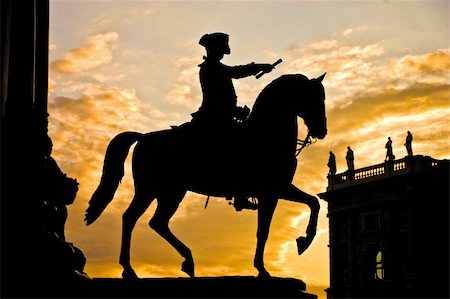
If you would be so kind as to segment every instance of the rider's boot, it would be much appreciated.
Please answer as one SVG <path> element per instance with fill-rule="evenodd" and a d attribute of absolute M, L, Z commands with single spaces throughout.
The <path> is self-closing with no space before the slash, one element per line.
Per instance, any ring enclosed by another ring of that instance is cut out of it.
<path fill-rule="evenodd" d="M 257 204 L 254 203 L 249 200 L 248 197 L 241 195 L 237 195 L 234 200 L 234 206 L 237 212 L 238 211 L 242 211 L 243 209 L 247 209 L 256 210 L 257 208 Z"/>

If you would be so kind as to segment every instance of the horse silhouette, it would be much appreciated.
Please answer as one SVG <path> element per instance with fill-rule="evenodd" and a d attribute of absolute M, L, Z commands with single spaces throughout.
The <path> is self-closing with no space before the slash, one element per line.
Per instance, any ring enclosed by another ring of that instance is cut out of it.
<path fill-rule="evenodd" d="M 310 245 L 316 233 L 317 220 L 320 207 L 317 198 L 298 189 L 291 183 L 296 169 L 297 162 L 296 158 L 298 127 L 298 117 L 302 118 L 308 129 L 308 137 L 323 139 L 327 133 L 325 110 L 325 91 L 322 82 L 325 74 L 318 78 L 310 79 L 300 74 L 282 75 L 265 87 L 258 97 L 241 136 L 239 146 L 217 149 L 198 144 L 198 134 L 189 134 L 193 129 L 187 124 L 178 128 L 144 134 L 133 132 L 124 132 L 113 138 L 107 149 L 100 184 L 90 200 L 85 219 L 87 225 L 93 223 L 112 200 L 124 173 L 124 162 L 132 144 L 138 142 L 134 150 L 132 163 L 135 188 L 135 195 L 130 205 L 123 215 L 122 240 L 120 258 L 120 263 L 124 270 L 121 276 L 126 279 L 138 278 L 130 263 L 130 244 L 132 231 L 138 219 L 156 197 L 158 203 L 156 211 L 148 225 L 172 245 L 184 259 L 181 270 L 194 278 L 194 262 L 190 249 L 177 238 L 170 230 L 168 224 L 188 190 L 198 193 L 220 197 L 243 195 L 259 198 L 258 214 L 257 245 L 253 266 L 259 271 L 258 277 L 270 277 L 269 271 L 265 270 L 263 257 L 272 217 L 279 198 L 291 201 L 307 204 L 311 210 L 306 237 L 297 238 L 299 254 L 303 253 Z"/>

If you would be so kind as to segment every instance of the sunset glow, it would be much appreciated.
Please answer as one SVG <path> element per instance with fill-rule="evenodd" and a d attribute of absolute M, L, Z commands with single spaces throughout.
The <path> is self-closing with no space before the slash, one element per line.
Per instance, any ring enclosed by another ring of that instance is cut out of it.
<path fill-rule="evenodd" d="M 66 238 L 82 250 L 87 258 L 86 272 L 92 277 L 121 277 L 119 259 L 122 214 L 128 206 L 134 193 L 131 171 L 131 154 L 126 163 L 126 174 L 113 201 L 93 225 L 86 227 L 83 220 L 88 201 L 99 183 L 106 147 L 114 136 L 124 131 L 148 132 L 164 129 L 187 122 L 202 103 L 198 73 L 204 50 L 197 42 L 204 33 L 225 32 L 230 35 L 231 54 L 222 61 L 229 66 L 254 62 L 272 63 L 281 57 L 284 61 L 271 73 L 258 80 L 253 77 L 234 81 L 239 105 L 252 107 L 259 92 L 273 80 L 283 74 L 301 73 L 311 78 L 327 73 L 323 82 L 327 97 L 328 136 L 302 151 L 293 183 L 305 192 L 316 194 L 326 191 L 328 152 L 333 151 L 336 155 L 338 173 L 346 170 L 345 155 L 347 146 L 352 146 L 356 168 L 382 163 L 386 154 L 384 146 L 389 135 L 393 141 L 394 155 L 398 158 L 406 157 L 405 140 L 407 130 L 413 133 L 413 153 L 447 160 L 450 156 L 450 77 L 448 1 L 282 1 L 278 2 L 196 1 L 54 1 L 50 2 L 49 133 L 54 145 L 53 155 L 64 172 L 78 180 L 80 187 L 75 203 L 68 207 L 69 215 L 66 227 Z M 253 259 L 256 243 L 256 211 L 237 212 L 222 198 L 211 198 L 207 209 L 203 208 L 207 197 L 189 192 L 169 225 L 190 248 L 196 261 L 196 276 L 256 275 Z M 306 206 L 280 200 L 274 216 L 265 255 L 267 269 L 274 276 L 300 278 L 307 284 L 307 291 L 323 297 L 329 284 L 329 261 L 327 204 L 322 200 L 317 235 L 311 246 L 302 256 L 298 256 L 295 239 L 305 233 L 310 211 Z M 139 277 L 185 277 L 180 270 L 182 259 L 173 248 L 147 225 L 156 207 L 156 200 L 137 224 L 132 239 L 131 260 Z M 300 135 L 307 131 L 300 120 Z"/>

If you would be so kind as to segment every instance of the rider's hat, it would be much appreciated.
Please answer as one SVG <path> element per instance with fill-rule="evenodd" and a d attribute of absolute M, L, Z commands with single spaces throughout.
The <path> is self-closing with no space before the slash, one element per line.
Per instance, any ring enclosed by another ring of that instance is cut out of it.
<path fill-rule="evenodd" d="M 212 34 L 207 34 L 203 35 L 199 41 L 199 44 L 203 46 L 207 49 L 211 49 L 215 48 L 219 50 L 223 50 L 224 54 L 230 54 L 230 48 L 228 44 L 229 40 L 229 35 L 224 33 L 210 33 Z"/>

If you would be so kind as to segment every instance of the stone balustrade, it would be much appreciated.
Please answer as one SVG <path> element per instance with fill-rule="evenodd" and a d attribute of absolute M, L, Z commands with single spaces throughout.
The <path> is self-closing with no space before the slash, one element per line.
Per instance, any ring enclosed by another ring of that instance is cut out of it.
<path fill-rule="evenodd" d="M 338 189 L 350 186 L 381 179 L 388 178 L 393 176 L 422 171 L 439 165 L 440 161 L 427 156 L 418 155 L 410 157 L 405 157 L 401 159 L 386 162 L 362 168 L 357 169 L 353 171 L 348 171 L 334 175 L 328 175 L 328 184 L 327 191 Z"/>

